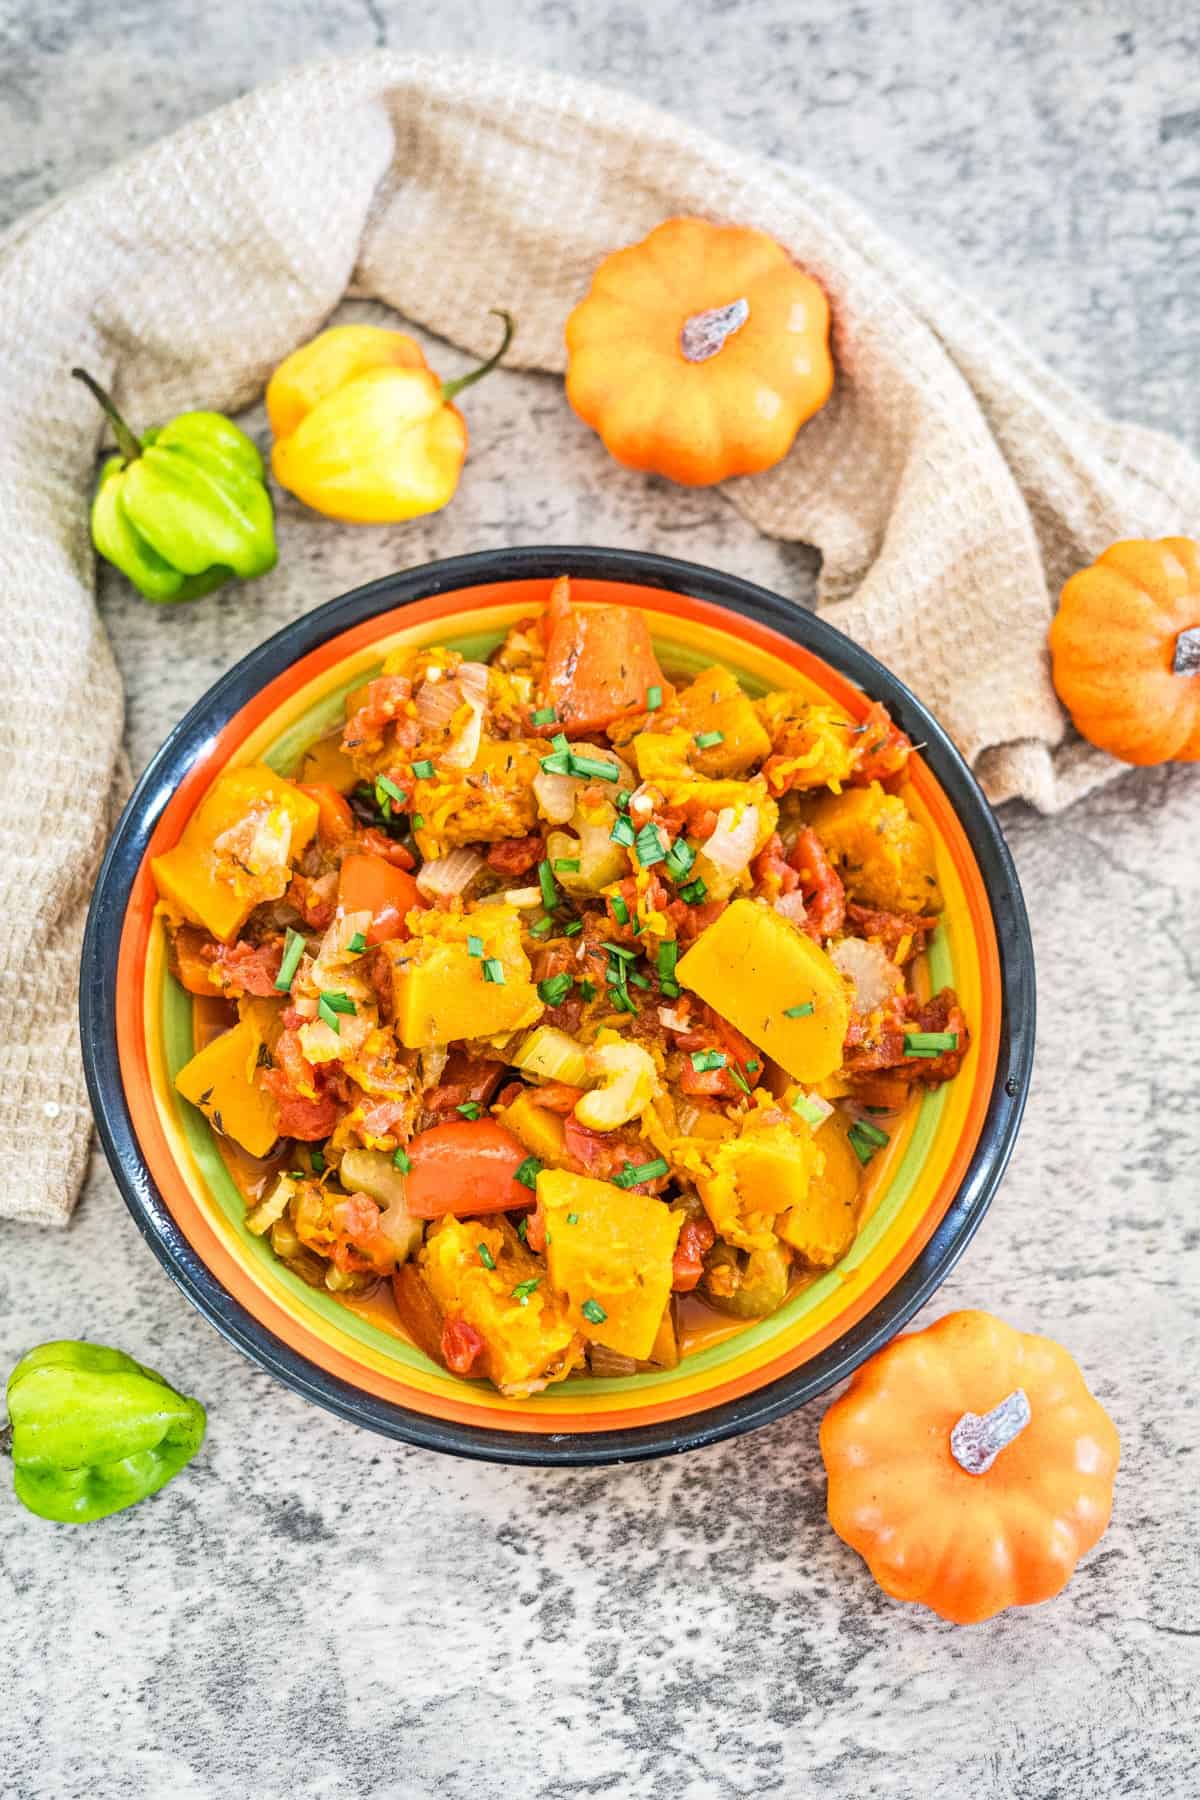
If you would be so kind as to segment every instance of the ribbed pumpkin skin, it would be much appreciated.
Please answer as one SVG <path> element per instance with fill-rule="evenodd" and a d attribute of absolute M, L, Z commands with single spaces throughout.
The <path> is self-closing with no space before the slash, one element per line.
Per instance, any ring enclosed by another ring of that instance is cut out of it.
<path fill-rule="evenodd" d="M 1007 1607 L 1034 1605 L 1059 1593 L 1108 1526 L 1120 1449 L 1118 1433 L 1068 1353 L 1049 1339 L 1021 1332 L 985 1312 L 964 1310 L 948 1315 L 922 1331 L 899 1337 L 857 1371 L 847 1392 L 830 1406 L 820 1426 L 820 1445 L 828 1476 L 828 1515 L 835 1532 L 865 1559 L 875 1580 L 891 1597 L 923 1604 L 955 1624 L 981 1623 Z M 1018 1388 L 1028 1396 L 1031 1420 L 984 1474 L 967 1474 L 951 1453 L 951 1432 L 964 1412 L 985 1413 Z"/>
<path fill-rule="evenodd" d="M 1071 577 L 1065 585 L 1049 636 L 1054 686 L 1081 736 L 1119 759 L 1137 765 L 1200 760 L 1200 673 L 1176 674 L 1172 668 L 1178 634 L 1200 626 L 1200 546 L 1187 537 L 1154 540 L 1122 540 L 1105 551 L 1094 564 Z"/>
<path fill-rule="evenodd" d="M 666 220 L 641 243 L 613 252 L 599 265 L 589 295 L 574 308 L 567 321 L 567 396 L 575 412 L 599 434 L 612 457 L 628 467 L 664 476 L 684 485 L 700 486 L 767 469 L 786 456 L 800 426 L 827 401 L 833 385 L 828 302 L 822 286 L 795 265 L 783 247 L 759 231 L 684 217 Z M 740 299 L 749 303 L 749 317 L 707 361 L 688 361 L 679 336 L 688 318 Z"/>

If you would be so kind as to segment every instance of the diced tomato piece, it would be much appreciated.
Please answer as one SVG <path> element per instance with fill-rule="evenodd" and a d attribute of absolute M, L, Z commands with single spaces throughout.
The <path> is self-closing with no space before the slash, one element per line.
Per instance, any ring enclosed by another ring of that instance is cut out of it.
<path fill-rule="evenodd" d="M 441 1339 L 441 1357 L 447 1369 L 460 1376 L 466 1376 L 471 1373 L 475 1363 L 486 1347 L 484 1338 L 476 1327 L 461 1317 L 451 1315 L 444 1323 Z"/>
<path fill-rule="evenodd" d="M 664 683 L 644 616 L 632 607 L 614 606 L 583 610 L 570 606 L 567 577 L 555 582 L 547 622 L 547 649 L 541 687 L 544 703 L 555 708 L 559 728 L 569 737 L 603 729 L 621 716 L 645 710 L 647 689 Z"/>
<path fill-rule="evenodd" d="M 414 719 L 404 717 L 404 710 L 411 697 L 412 687 L 408 678 L 398 675 L 386 675 L 375 678 L 367 684 L 362 706 L 351 715 L 344 729 L 342 743 L 347 751 L 381 739 L 383 732 L 400 717 L 413 728 L 412 742 L 416 741 L 418 728 Z"/>
<path fill-rule="evenodd" d="M 278 997 L 274 984 L 279 972 L 282 960 L 283 938 L 275 937 L 255 946 L 243 941 L 220 946 L 214 959 L 214 965 L 221 977 L 223 990 L 228 997 L 239 997 L 244 994 L 265 998 Z"/>
<path fill-rule="evenodd" d="M 773 833 L 763 848 L 751 863 L 751 871 L 754 882 L 753 896 L 773 901 L 781 896 L 794 893 L 800 884 L 799 874 L 786 858 L 782 840 L 778 833 Z"/>
<path fill-rule="evenodd" d="M 531 1190 L 514 1180 L 516 1169 L 527 1160 L 527 1153 L 512 1133 L 488 1117 L 473 1121 L 460 1119 L 439 1124 L 415 1135 L 407 1146 L 411 1166 L 406 1185 L 407 1208 L 414 1217 L 430 1219 L 447 1214 L 463 1217 L 528 1207 Z"/>
<path fill-rule="evenodd" d="M 221 946 L 206 932 L 196 927 L 182 925 L 173 930 L 169 935 L 170 969 L 186 991 L 194 995 L 215 996 L 219 990 L 213 976 L 216 957 Z"/>
<path fill-rule="evenodd" d="M 324 1140 L 333 1132 L 340 1115 L 339 1104 L 330 1094 L 322 1094 L 313 1099 L 297 1094 L 290 1088 L 282 1071 L 277 1069 L 262 1072 L 262 1086 L 275 1095 L 278 1103 L 279 1129 L 281 1135 L 308 1142 Z"/>
<path fill-rule="evenodd" d="M 525 1241 L 528 1248 L 536 1254 L 543 1254 L 546 1248 L 546 1220 L 539 1203 L 526 1218 Z"/>
<path fill-rule="evenodd" d="M 818 943 L 840 929 L 845 917 L 845 892 L 840 878 L 832 866 L 818 836 L 811 828 L 805 827 L 799 834 L 788 859 L 800 878 L 800 890 L 808 913 L 801 929 Z"/>
<path fill-rule="evenodd" d="M 874 780 L 885 782 L 901 773 L 905 768 L 913 747 L 908 736 L 895 725 L 883 704 L 878 702 L 871 706 L 856 738 L 857 751 L 855 767 L 849 779 L 851 785 L 868 785 Z"/>
<path fill-rule="evenodd" d="M 316 801 L 318 808 L 318 835 L 320 844 L 329 850 L 346 841 L 355 831 L 357 826 L 354 814 L 346 797 L 328 784 L 299 785 L 299 791 Z"/>
<path fill-rule="evenodd" d="M 377 855 L 352 853 L 342 860 L 339 878 L 339 900 L 346 914 L 366 911 L 372 913 L 372 921 L 366 933 L 368 943 L 374 944 L 410 936 L 405 915 L 421 903 L 415 880 L 408 872 Z"/>
<path fill-rule="evenodd" d="M 455 1048 L 449 1053 L 439 1085 L 425 1096 L 424 1105 L 431 1112 L 451 1111 L 462 1105 L 472 1103 L 484 1108 L 491 1102 L 507 1065 L 498 1060 L 469 1058 L 462 1048 Z"/>
<path fill-rule="evenodd" d="M 895 962 L 897 951 L 906 938 L 910 940 L 904 961 L 923 950 L 926 938 L 938 925 L 938 917 L 900 914 L 869 908 L 850 901 L 846 907 L 846 918 L 855 935 L 877 940 L 889 958 Z"/>
<path fill-rule="evenodd" d="M 357 847 L 364 853 L 374 855 L 403 870 L 415 869 L 415 859 L 405 846 L 374 827 L 366 827 L 359 832 Z"/>
<path fill-rule="evenodd" d="M 703 1258 L 715 1243 L 716 1235 L 714 1227 L 707 1219 L 687 1220 L 681 1229 L 673 1260 L 673 1291 L 681 1293 L 691 1292 L 697 1287 L 703 1273 Z"/>
<path fill-rule="evenodd" d="M 571 1113 L 584 1091 L 582 1088 L 561 1082 L 548 1082 L 537 1088 L 532 1097 L 538 1105 L 553 1113 L 565 1116 Z"/>
<path fill-rule="evenodd" d="M 487 865 L 494 870 L 505 875 L 516 876 L 526 874 L 542 859 L 544 849 L 543 838 L 539 835 L 501 841 L 492 845 L 486 856 Z"/>

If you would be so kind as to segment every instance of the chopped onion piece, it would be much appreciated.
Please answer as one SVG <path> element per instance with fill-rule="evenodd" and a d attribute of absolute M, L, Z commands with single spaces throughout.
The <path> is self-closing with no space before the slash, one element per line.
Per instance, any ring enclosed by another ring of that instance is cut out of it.
<path fill-rule="evenodd" d="M 574 814 L 577 782 L 569 776 L 541 770 L 531 783 L 542 817 L 552 824 L 566 824 Z"/>
<path fill-rule="evenodd" d="M 426 862 L 415 877 L 418 890 L 428 898 L 450 898 L 462 893 L 485 863 L 483 857 L 476 851 L 461 846 L 452 850 L 442 857 Z"/>
<path fill-rule="evenodd" d="M 658 1010 L 658 1017 L 661 1023 L 666 1029 L 679 1032 L 685 1032 L 691 1028 L 689 1015 L 681 1013 L 674 1009 L 661 1006 Z"/>
<path fill-rule="evenodd" d="M 850 937 L 835 945 L 829 954 L 836 967 L 853 982 L 855 989 L 851 1010 L 857 1014 L 868 1014 L 883 1004 L 903 983 L 903 976 L 879 946 L 858 938 Z"/>
<path fill-rule="evenodd" d="M 751 804 L 740 808 L 732 807 L 723 808 L 718 812 L 716 828 L 704 843 L 703 850 L 709 861 L 729 875 L 737 875 L 747 866 L 753 854 L 759 831 L 759 809 Z"/>
<path fill-rule="evenodd" d="M 781 916 L 798 925 L 802 925 L 808 915 L 803 898 L 799 890 L 788 894 L 781 895 L 774 901 L 774 910 Z"/>

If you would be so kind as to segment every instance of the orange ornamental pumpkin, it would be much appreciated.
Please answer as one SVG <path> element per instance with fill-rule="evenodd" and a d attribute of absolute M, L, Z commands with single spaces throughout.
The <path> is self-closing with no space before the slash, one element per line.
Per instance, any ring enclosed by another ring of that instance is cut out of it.
<path fill-rule="evenodd" d="M 1046 1338 L 1024 1334 L 982 1311 L 959 1311 L 921 1331 L 899 1338 L 858 1370 L 847 1392 L 829 1408 L 819 1429 L 828 1478 L 828 1514 L 835 1531 L 865 1558 L 879 1586 L 895 1598 L 919 1602 L 954 1623 L 978 1623 L 1011 1606 L 1036 1604 L 1057 1594 L 1109 1524 L 1119 1452 L 1119 1436 L 1068 1353 Z"/>
<path fill-rule="evenodd" d="M 596 271 L 590 293 L 571 313 L 566 324 L 568 399 L 580 417 L 597 431 L 614 459 L 632 468 L 654 472 L 686 485 L 701 486 L 770 468 L 787 454 L 798 430 L 828 399 L 833 383 L 827 298 L 818 283 L 799 269 L 782 246 L 756 229 L 717 226 L 697 217 L 667 219 L 641 243 L 609 254 Z"/>
<path fill-rule="evenodd" d="M 1079 732 L 1093 744 L 1126 762 L 1143 765 L 1200 759 L 1200 545 L 1186 537 L 1119 541 L 1065 584 L 1049 636 L 1055 688 Z"/>

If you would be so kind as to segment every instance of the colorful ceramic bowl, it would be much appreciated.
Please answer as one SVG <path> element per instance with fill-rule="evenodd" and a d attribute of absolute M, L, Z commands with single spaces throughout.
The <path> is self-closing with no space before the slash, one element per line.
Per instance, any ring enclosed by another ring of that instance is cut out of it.
<path fill-rule="evenodd" d="M 939 1285 L 976 1229 L 1009 1157 L 1026 1096 L 1034 1038 L 1033 960 L 1026 916 L 1011 860 L 986 801 L 946 735 L 920 703 L 875 660 L 819 618 L 733 576 L 638 552 L 555 547 L 486 553 L 425 566 L 363 587 L 295 621 L 238 664 L 187 714 L 146 770 L 116 830 L 94 896 L 83 953 L 81 1023 L 90 1094 L 109 1162 L 138 1225 L 181 1289 L 229 1340 L 297 1391 L 358 1424 L 429 1448 L 518 1463 L 595 1463 L 664 1454 L 711 1442 L 773 1420 L 828 1388 L 894 1335 Z M 970 1020 L 974 1045 L 957 1079 L 925 1097 L 895 1134 L 874 1187 L 871 1213 L 846 1258 L 770 1317 L 685 1357 L 676 1370 L 616 1379 L 579 1378 L 523 1401 L 444 1372 L 414 1348 L 294 1276 L 243 1225 L 243 1205 L 202 1116 L 175 1093 L 172 1076 L 193 1051 L 191 1001 L 169 976 L 148 859 L 172 846 L 211 782 L 227 764 L 261 759 L 290 774 L 310 743 L 341 718 L 343 698 L 399 643 L 447 642 L 471 656 L 486 656 L 512 621 L 544 604 L 549 579 L 567 570 L 577 599 L 643 607 L 667 673 L 694 671 L 716 659 L 733 668 L 750 692 L 798 684 L 860 716 L 878 698 L 924 751 L 913 759 L 910 803 L 932 831 L 947 911 L 928 953 L 932 985 L 953 984 Z"/>

